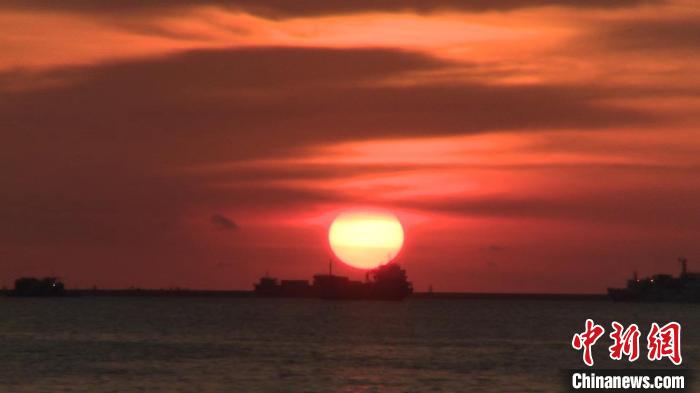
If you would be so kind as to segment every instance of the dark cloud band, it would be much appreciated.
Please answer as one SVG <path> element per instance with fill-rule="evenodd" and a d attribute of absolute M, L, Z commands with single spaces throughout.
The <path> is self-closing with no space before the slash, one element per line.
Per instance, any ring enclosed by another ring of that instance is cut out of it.
<path fill-rule="evenodd" d="M 504 0 L 500 1 L 486 0 L 467 1 L 455 0 L 435 0 L 431 1 L 415 0 L 364 0 L 354 1 L 332 0 L 328 1 L 318 0 L 300 0 L 296 1 L 278 0 L 230 0 L 224 1 L 162 0 L 145 2 L 136 0 L 108 1 L 73 0 L 58 1 L 44 0 L 6 0 L 0 7 L 30 9 L 56 9 L 83 12 L 110 12 L 119 11 L 142 12 L 163 12 L 184 7 L 214 5 L 240 11 L 276 18 L 371 12 L 410 12 L 425 13 L 450 10 L 475 12 L 502 11 L 525 8 L 556 6 L 578 8 L 610 8 L 631 7 L 646 3 L 661 3 L 661 0 L 589 0 L 585 1 L 573 0 Z"/>

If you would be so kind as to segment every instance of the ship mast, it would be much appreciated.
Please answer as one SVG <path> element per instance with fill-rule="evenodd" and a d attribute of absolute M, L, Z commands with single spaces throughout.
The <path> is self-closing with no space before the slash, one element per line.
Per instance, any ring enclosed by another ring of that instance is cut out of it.
<path fill-rule="evenodd" d="M 681 257 L 677 259 L 681 264 L 681 276 L 686 276 L 687 274 L 687 260 L 685 257 Z"/>

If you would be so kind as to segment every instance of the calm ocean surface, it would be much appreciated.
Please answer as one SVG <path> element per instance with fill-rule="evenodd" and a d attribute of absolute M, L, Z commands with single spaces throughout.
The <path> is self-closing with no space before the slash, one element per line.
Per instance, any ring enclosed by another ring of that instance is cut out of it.
<path fill-rule="evenodd" d="M 402 302 L 340 302 L 300 299 L 196 298 L 86 298 L 28 299 L 0 298 L 0 392 L 386 392 L 425 391 L 464 392 L 557 392 L 563 390 L 562 370 L 582 367 L 581 354 L 570 348 L 571 335 L 583 329 L 585 318 L 592 318 L 606 328 L 606 335 L 594 348 L 596 366 L 615 366 L 606 360 L 610 320 L 639 324 L 642 331 L 641 349 L 644 356 L 649 322 L 677 320 L 683 323 L 683 368 L 694 368 L 700 357 L 700 306 L 684 304 L 627 304 L 593 301 L 474 300 L 409 300 Z M 650 367 L 644 359 L 636 367 Z"/>

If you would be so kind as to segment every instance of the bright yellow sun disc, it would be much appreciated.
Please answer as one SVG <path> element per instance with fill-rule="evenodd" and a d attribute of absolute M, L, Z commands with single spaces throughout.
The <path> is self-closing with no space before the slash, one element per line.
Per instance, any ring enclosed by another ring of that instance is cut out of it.
<path fill-rule="evenodd" d="M 334 254 L 343 262 L 354 267 L 364 269 L 371 269 L 389 262 L 396 257 L 404 242 L 404 233 L 401 223 L 394 214 L 379 212 L 345 212 L 336 217 L 329 230 L 329 243 Z"/>

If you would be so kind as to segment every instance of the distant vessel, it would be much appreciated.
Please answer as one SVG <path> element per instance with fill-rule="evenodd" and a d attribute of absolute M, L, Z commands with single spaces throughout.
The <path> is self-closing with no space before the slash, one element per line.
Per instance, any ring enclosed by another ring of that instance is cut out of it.
<path fill-rule="evenodd" d="M 665 274 L 655 275 L 647 278 L 639 279 L 635 273 L 632 279 L 628 280 L 627 288 L 609 288 L 608 293 L 611 298 L 616 301 L 671 302 L 700 302 L 700 273 L 692 273 L 687 271 L 687 260 L 684 258 L 678 258 L 681 265 L 681 274 L 677 277 Z"/>
<path fill-rule="evenodd" d="M 413 290 L 412 284 L 408 282 L 406 273 L 397 263 L 388 263 L 368 272 L 364 282 L 351 280 L 347 277 L 332 274 L 332 265 L 329 269 L 329 274 L 320 274 L 314 275 L 312 284 L 305 280 L 283 280 L 279 281 L 275 278 L 269 277 L 262 277 L 258 283 L 254 284 L 254 290 L 257 295 L 271 297 L 312 297 L 324 299 L 345 300 L 400 300 L 412 294 Z"/>
<path fill-rule="evenodd" d="M 52 297 L 65 295 L 65 289 L 64 284 L 55 277 L 46 277 L 42 279 L 31 277 L 23 277 L 15 280 L 15 285 L 13 290 L 9 292 L 9 296 L 26 297 Z"/>

